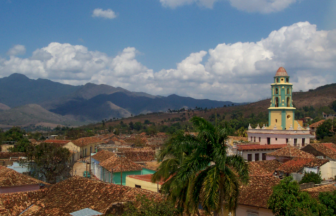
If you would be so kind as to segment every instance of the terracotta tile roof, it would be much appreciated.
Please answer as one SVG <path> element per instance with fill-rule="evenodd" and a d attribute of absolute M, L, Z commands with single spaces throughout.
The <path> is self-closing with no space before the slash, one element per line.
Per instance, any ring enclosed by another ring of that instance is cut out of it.
<path fill-rule="evenodd" d="M 150 198 L 159 199 L 163 199 L 160 194 L 146 190 L 106 183 L 81 177 L 73 177 L 63 181 L 43 190 L 43 193 L 31 194 L 27 193 L 15 194 L 11 196 L 0 196 L 0 212 L 2 208 L 6 211 L 12 212 L 16 210 L 17 215 L 28 207 L 33 204 L 37 206 L 35 211 L 31 214 L 32 216 L 49 215 L 65 215 L 85 208 L 89 208 L 102 213 L 105 214 L 113 208 L 113 204 L 120 202 L 134 201 L 137 195 L 144 195 Z"/>
<path fill-rule="evenodd" d="M 336 159 L 336 145 L 332 143 L 312 143 L 303 148 L 303 150 L 305 149 L 309 149 L 309 147 L 311 147 L 315 149 L 317 151 L 332 159 Z"/>
<path fill-rule="evenodd" d="M 325 120 L 321 120 L 319 121 L 314 123 L 308 126 L 311 128 L 316 128 L 322 124 L 323 124 Z"/>
<path fill-rule="evenodd" d="M 140 180 L 142 181 L 151 182 L 151 177 L 152 179 L 153 174 L 148 174 L 146 175 L 128 175 L 127 177 Z M 157 184 L 161 185 L 165 182 L 163 181 L 159 181 L 161 182 L 157 182 Z"/>
<path fill-rule="evenodd" d="M 318 198 L 319 194 L 319 193 L 324 192 L 331 192 L 336 190 L 336 187 L 334 183 L 333 184 L 329 184 L 315 187 L 311 188 L 304 189 L 301 191 L 305 191 L 309 193 L 312 197 L 317 198 Z"/>
<path fill-rule="evenodd" d="M 73 141 L 74 144 L 79 147 L 83 147 L 91 144 L 103 142 L 102 141 L 99 137 L 95 137 L 95 136 L 93 137 L 88 137 L 80 138 L 76 140 Z"/>
<path fill-rule="evenodd" d="M 40 184 L 40 183 L 48 185 L 48 184 L 44 182 L 26 175 L 19 173 L 11 169 L 1 166 L 0 167 L 0 187 L 9 187 L 27 185 Z"/>
<path fill-rule="evenodd" d="M 140 165 L 133 162 L 129 159 L 124 157 L 119 157 L 113 156 L 103 161 L 100 165 L 110 172 L 115 172 L 128 171 L 137 171 L 142 170 L 142 167 Z"/>
<path fill-rule="evenodd" d="M 254 206 L 256 207 L 267 208 L 267 202 L 269 198 L 273 192 L 272 187 L 280 183 L 280 179 L 272 176 L 252 176 L 251 178 L 250 176 L 249 184 L 247 185 L 240 186 L 240 194 L 238 200 L 238 204 L 245 205 Z"/>
<path fill-rule="evenodd" d="M 26 155 L 25 153 L 21 152 L 0 152 L 0 159 L 7 159 L 13 157 L 25 157 Z"/>
<path fill-rule="evenodd" d="M 284 163 L 276 170 L 281 171 L 282 171 L 286 173 L 290 173 L 297 172 L 304 168 L 305 167 L 319 167 L 328 162 L 329 162 L 329 160 L 323 159 L 318 159 L 300 158 L 295 158 L 293 159 L 288 161 Z"/>
<path fill-rule="evenodd" d="M 55 144 L 61 146 L 63 146 L 72 141 L 70 140 L 46 140 L 43 142 L 48 143 Z"/>
<path fill-rule="evenodd" d="M 290 146 L 285 146 L 287 147 L 284 147 L 271 153 L 266 154 L 270 156 L 281 157 L 288 157 L 295 158 L 293 157 L 306 158 L 315 158 L 314 155 L 308 153 L 300 150 L 294 147 Z"/>
<path fill-rule="evenodd" d="M 277 169 L 277 168 L 281 166 L 281 162 L 280 162 L 276 160 L 264 160 L 266 161 L 261 161 L 249 162 L 249 175 L 252 176 L 272 176 L 273 174 Z"/>
<path fill-rule="evenodd" d="M 238 151 L 242 151 L 259 150 L 273 150 L 280 149 L 287 146 L 286 144 L 276 144 L 268 145 L 252 144 L 239 144 L 237 145 L 237 149 Z"/>
<path fill-rule="evenodd" d="M 288 76 L 287 71 L 284 69 L 286 68 L 280 67 L 277 71 L 275 75 L 276 77 L 279 76 Z"/>
<path fill-rule="evenodd" d="M 123 153 L 122 154 L 129 159 L 135 162 L 146 161 L 153 161 L 155 158 L 155 151 L 151 150 L 145 150 L 143 151 L 126 151 Z"/>
<path fill-rule="evenodd" d="M 101 151 L 100 151 L 93 156 L 91 157 L 93 158 L 101 163 L 102 162 L 107 159 L 113 156 L 115 156 L 115 153 L 114 153 L 110 151 L 103 150 Z"/>

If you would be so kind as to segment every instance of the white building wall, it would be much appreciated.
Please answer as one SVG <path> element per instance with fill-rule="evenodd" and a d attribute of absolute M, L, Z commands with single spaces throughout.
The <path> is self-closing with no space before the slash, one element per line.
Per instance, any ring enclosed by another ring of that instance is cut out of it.
<path fill-rule="evenodd" d="M 310 144 L 310 135 L 309 133 L 305 134 L 290 134 L 278 133 L 275 131 L 271 133 L 262 133 L 252 132 L 248 132 L 248 141 L 253 142 L 254 142 L 255 139 L 257 143 L 258 142 L 262 145 L 268 145 L 267 138 L 270 138 L 270 144 L 287 144 L 287 140 L 285 139 L 288 139 L 288 144 L 294 146 L 294 139 L 297 139 L 297 145 L 298 147 L 302 147 L 302 140 L 305 139 L 304 141 L 305 145 L 303 146 Z"/>
<path fill-rule="evenodd" d="M 231 213 L 228 212 L 224 210 L 224 214 L 221 213 L 218 215 L 223 216 L 274 216 L 274 215 L 270 209 L 254 207 L 250 206 L 243 205 L 239 205 L 238 204 L 237 209 L 235 214 Z"/>
<path fill-rule="evenodd" d="M 252 154 L 252 161 L 255 161 L 256 156 L 254 155 L 259 154 L 259 161 L 263 160 L 262 159 L 262 154 L 265 153 L 267 153 L 265 154 L 273 152 L 276 150 L 256 150 L 252 151 L 252 150 L 250 151 L 238 151 L 238 153 L 237 154 L 241 156 L 247 161 L 248 159 L 248 155 L 251 154 Z M 266 159 L 267 161 L 267 157 L 266 155 Z"/>
<path fill-rule="evenodd" d="M 333 179 L 336 175 L 336 162 L 334 161 L 329 161 L 329 162 L 321 166 L 320 169 L 322 179 L 328 180 L 329 179 Z"/>

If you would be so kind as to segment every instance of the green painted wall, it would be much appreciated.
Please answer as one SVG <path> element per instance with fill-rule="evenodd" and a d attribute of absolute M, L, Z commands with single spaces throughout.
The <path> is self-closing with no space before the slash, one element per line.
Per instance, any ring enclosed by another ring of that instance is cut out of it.
<path fill-rule="evenodd" d="M 143 168 L 142 171 L 142 175 L 151 174 L 155 174 L 153 173 L 157 172 L 149 169 Z"/>
<path fill-rule="evenodd" d="M 131 175 L 141 175 L 141 171 L 130 171 L 126 172 L 122 172 L 122 178 L 123 180 L 122 185 L 126 185 L 126 176 Z M 121 178 L 121 173 L 119 172 L 114 172 L 113 175 L 113 183 L 116 184 L 120 184 Z"/>

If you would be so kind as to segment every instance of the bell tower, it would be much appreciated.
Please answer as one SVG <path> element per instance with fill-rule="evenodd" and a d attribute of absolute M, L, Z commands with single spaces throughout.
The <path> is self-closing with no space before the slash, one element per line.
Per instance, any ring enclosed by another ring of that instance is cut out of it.
<path fill-rule="evenodd" d="M 292 83 L 290 83 L 290 78 L 288 75 L 286 70 L 281 66 L 276 73 L 274 79 L 274 83 L 271 84 L 271 104 L 269 108 L 268 107 L 269 113 L 269 129 L 286 130 L 294 128 L 295 108 L 293 107 L 292 96 Z"/>

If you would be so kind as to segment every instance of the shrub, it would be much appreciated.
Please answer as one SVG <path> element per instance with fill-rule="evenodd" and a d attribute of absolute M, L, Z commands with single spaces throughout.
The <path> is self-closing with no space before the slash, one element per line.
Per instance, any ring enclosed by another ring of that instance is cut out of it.
<path fill-rule="evenodd" d="M 305 183 L 314 182 L 316 184 L 320 184 L 322 181 L 321 174 L 319 174 L 321 173 L 317 174 L 313 172 L 305 172 L 305 173 L 301 181 L 299 182 L 300 184 Z"/>

